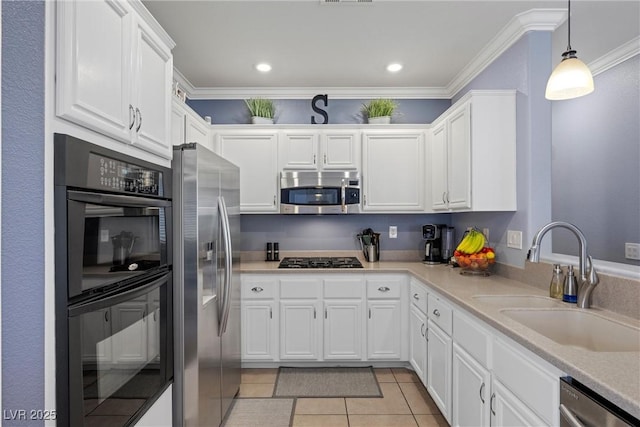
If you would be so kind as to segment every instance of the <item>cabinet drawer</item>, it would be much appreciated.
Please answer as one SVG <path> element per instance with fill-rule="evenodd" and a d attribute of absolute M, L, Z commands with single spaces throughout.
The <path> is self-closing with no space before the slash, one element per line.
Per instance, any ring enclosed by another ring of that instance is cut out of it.
<path fill-rule="evenodd" d="M 427 289 L 419 282 L 411 278 L 410 285 L 410 299 L 411 303 L 423 313 L 426 314 L 427 310 Z"/>
<path fill-rule="evenodd" d="M 452 332 L 452 309 L 446 302 L 436 295 L 429 293 L 428 296 L 428 317 L 445 332 L 450 336 Z"/>
<path fill-rule="evenodd" d="M 399 278 L 390 278 L 386 279 L 382 278 L 378 279 L 367 279 L 367 295 L 368 299 L 396 299 L 400 298 L 402 285 L 403 285 L 403 279 Z"/>
<path fill-rule="evenodd" d="M 277 295 L 277 281 L 275 277 L 256 278 L 252 277 L 253 278 L 243 278 L 241 287 L 242 299 L 246 300 L 261 299 L 274 299 Z"/>
<path fill-rule="evenodd" d="M 319 279 L 306 278 L 303 277 L 299 278 L 289 278 L 280 280 L 280 299 L 318 299 L 322 297 L 322 281 Z"/>
<path fill-rule="evenodd" d="M 493 360 L 493 372 L 503 384 L 539 416 L 552 426 L 556 424 L 558 417 L 559 395 L 559 378 L 562 373 L 542 360 L 538 361 L 531 355 L 513 347 L 500 339 L 496 339 L 494 343 Z"/>
<path fill-rule="evenodd" d="M 480 326 L 478 321 L 468 317 L 454 310 L 453 317 L 453 339 L 459 345 L 477 361 L 484 367 L 488 366 L 490 336 L 488 332 Z"/>
<path fill-rule="evenodd" d="M 362 277 L 356 277 L 335 278 L 325 279 L 323 288 L 324 292 L 324 298 L 353 298 L 362 299 L 364 295 L 364 281 Z"/>

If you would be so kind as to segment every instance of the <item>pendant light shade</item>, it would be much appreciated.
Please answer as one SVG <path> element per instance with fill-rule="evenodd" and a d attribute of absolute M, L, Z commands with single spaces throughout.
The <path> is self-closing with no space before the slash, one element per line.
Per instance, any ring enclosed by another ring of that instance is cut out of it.
<path fill-rule="evenodd" d="M 554 70 L 549 78 L 546 88 L 545 97 L 550 100 L 565 100 L 580 97 L 589 94 L 594 91 L 594 84 L 591 72 L 587 66 L 580 60 L 576 56 L 576 51 L 571 48 L 570 40 L 571 30 L 570 22 L 571 16 L 570 1 L 568 1 L 568 43 L 567 50 L 562 54 L 563 59 Z"/>

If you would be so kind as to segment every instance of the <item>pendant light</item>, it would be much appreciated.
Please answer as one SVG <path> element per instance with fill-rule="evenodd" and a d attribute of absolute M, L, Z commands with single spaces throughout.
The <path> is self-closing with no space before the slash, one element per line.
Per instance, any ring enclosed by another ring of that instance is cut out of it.
<path fill-rule="evenodd" d="M 588 94 L 594 91 L 594 87 L 593 78 L 590 70 L 581 60 L 576 57 L 576 51 L 572 49 L 570 41 L 571 31 L 571 11 L 570 0 L 568 0 L 568 42 L 567 49 L 562 55 L 563 59 L 553 71 L 547 83 L 545 97 L 550 100 L 565 100 L 580 97 Z"/>

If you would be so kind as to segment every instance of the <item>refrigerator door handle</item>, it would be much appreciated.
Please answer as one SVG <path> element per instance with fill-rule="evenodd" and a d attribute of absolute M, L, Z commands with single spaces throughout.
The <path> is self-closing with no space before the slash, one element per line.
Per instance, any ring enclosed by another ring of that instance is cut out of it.
<path fill-rule="evenodd" d="M 232 265 L 232 254 L 231 237 L 229 221 L 226 205 L 224 197 L 220 196 L 218 198 L 218 209 L 222 225 L 222 233 L 225 257 L 225 263 L 222 305 L 222 314 L 219 331 L 219 336 L 222 336 L 226 331 L 227 324 L 230 310 L 230 300 Z"/>

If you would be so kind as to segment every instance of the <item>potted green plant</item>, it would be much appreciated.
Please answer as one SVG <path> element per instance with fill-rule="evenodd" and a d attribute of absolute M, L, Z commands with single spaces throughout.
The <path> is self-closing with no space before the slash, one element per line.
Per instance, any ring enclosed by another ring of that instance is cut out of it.
<path fill-rule="evenodd" d="M 391 116 L 398 105 L 396 102 L 390 99 L 374 99 L 367 104 L 363 104 L 363 113 L 367 116 L 369 124 L 387 124 L 391 122 Z"/>
<path fill-rule="evenodd" d="M 251 115 L 253 124 L 273 124 L 274 115 L 275 111 L 275 106 L 272 100 L 268 99 L 260 98 L 252 98 L 250 99 L 246 99 L 245 102 L 248 108 Z"/>

